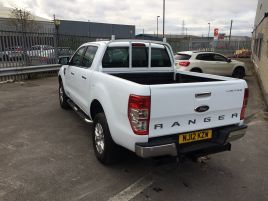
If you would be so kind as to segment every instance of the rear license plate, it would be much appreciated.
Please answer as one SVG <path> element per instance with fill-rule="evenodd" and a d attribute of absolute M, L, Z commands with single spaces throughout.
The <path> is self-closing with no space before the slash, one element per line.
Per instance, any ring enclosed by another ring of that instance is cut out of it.
<path fill-rule="evenodd" d="M 202 131 L 197 131 L 189 133 L 181 134 L 179 136 L 179 144 L 189 143 L 192 142 L 204 140 L 213 138 L 212 137 L 212 130 L 204 130 Z"/>

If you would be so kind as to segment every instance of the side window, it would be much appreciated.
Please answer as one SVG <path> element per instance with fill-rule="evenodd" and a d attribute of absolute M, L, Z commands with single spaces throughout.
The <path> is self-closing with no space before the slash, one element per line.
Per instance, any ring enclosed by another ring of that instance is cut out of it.
<path fill-rule="evenodd" d="M 127 47 L 108 47 L 105 53 L 103 58 L 102 63 L 103 68 L 124 68 L 129 67 L 129 48 Z"/>
<path fill-rule="evenodd" d="M 81 47 L 75 54 L 72 58 L 71 63 L 70 61 L 70 65 L 76 66 L 80 66 L 81 61 L 84 51 L 86 47 Z"/>
<path fill-rule="evenodd" d="M 220 61 L 225 62 L 228 60 L 226 58 L 220 55 L 216 54 L 214 56 L 214 61 Z"/>
<path fill-rule="evenodd" d="M 166 48 L 152 48 L 151 53 L 151 67 L 171 67 L 171 61 L 167 51 Z"/>
<path fill-rule="evenodd" d="M 91 67 L 93 61 L 98 48 L 95 46 L 88 46 L 83 57 L 81 66 L 87 67 Z"/>
<path fill-rule="evenodd" d="M 132 47 L 132 67 L 148 67 L 148 51 L 146 47 L 144 46 L 139 46 L 135 47 L 136 46 Z"/>
<path fill-rule="evenodd" d="M 214 61 L 214 57 L 213 54 L 199 54 L 196 58 L 197 60 L 210 61 Z"/>

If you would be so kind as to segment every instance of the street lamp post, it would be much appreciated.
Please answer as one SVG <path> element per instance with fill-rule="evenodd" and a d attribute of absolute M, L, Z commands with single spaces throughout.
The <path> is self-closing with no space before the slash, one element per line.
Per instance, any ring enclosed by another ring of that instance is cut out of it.
<path fill-rule="evenodd" d="M 163 0 L 163 38 L 165 38 L 165 0 Z"/>
<path fill-rule="evenodd" d="M 88 20 L 88 37 L 90 37 L 90 20 Z"/>
<path fill-rule="evenodd" d="M 157 39 L 158 37 L 158 20 L 160 16 L 157 16 Z"/>

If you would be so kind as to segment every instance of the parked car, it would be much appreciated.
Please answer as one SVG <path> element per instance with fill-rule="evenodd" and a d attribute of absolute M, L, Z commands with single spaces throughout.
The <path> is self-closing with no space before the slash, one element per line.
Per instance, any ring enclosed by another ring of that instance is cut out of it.
<path fill-rule="evenodd" d="M 0 60 L 3 61 L 12 61 L 21 59 L 23 54 L 23 50 L 21 46 L 17 46 L 13 47 L 7 48 L 7 50 L 0 52 Z"/>
<path fill-rule="evenodd" d="M 93 121 L 92 141 L 95 154 L 98 160 L 106 165 L 114 161 L 122 151 L 122 147 L 134 152 L 139 156 L 144 158 L 168 155 L 180 157 L 186 156 L 197 157 L 224 151 L 231 150 L 231 141 L 244 137 L 247 127 L 244 123 L 248 94 L 248 88 L 245 80 L 176 70 L 172 50 L 168 44 L 157 41 L 129 40 L 112 40 L 87 43 L 80 46 L 70 60 L 61 60 L 63 65 L 59 72 L 59 102 L 63 109 L 73 108 L 87 123 Z"/>
<path fill-rule="evenodd" d="M 32 62 L 43 63 L 45 64 L 50 63 L 54 63 L 55 59 L 55 51 L 54 47 L 53 47 L 49 45 L 34 45 L 27 51 L 27 55 L 31 61 Z"/>
<path fill-rule="evenodd" d="M 227 76 L 231 76 L 237 78 L 243 78 L 246 74 L 247 70 L 246 65 L 242 62 L 234 60 L 233 60 L 222 55 L 214 52 L 204 52 L 190 51 L 186 51 L 184 52 L 178 52 L 175 56 L 176 65 L 179 70 L 184 71 L 189 71 L 203 73 L 219 75 Z"/>
<path fill-rule="evenodd" d="M 73 53 L 73 49 L 72 51 L 70 47 L 58 47 L 58 56 L 71 56 Z"/>

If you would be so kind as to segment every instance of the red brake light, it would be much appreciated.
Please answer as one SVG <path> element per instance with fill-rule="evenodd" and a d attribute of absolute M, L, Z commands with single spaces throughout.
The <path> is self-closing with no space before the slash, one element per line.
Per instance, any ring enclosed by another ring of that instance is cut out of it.
<path fill-rule="evenodd" d="M 179 62 L 179 65 L 185 67 L 189 66 L 190 64 L 190 62 L 188 61 L 183 61 Z"/>
<path fill-rule="evenodd" d="M 151 103 L 150 96 L 145 96 L 131 95 L 129 96 L 128 109 L 128 116 L 133 132 L 138 135 L 148 135 L 149 133 L 150 110 L 150 105 Z"/>
<path fill-rule="evenodd" d="M 244 96 L 243 103 L 240 116 L 240 120 L 244 120 L 246 111 L 246 109 L 248 101 L 249 91 L 247 87 L 244 92 Z"/>

